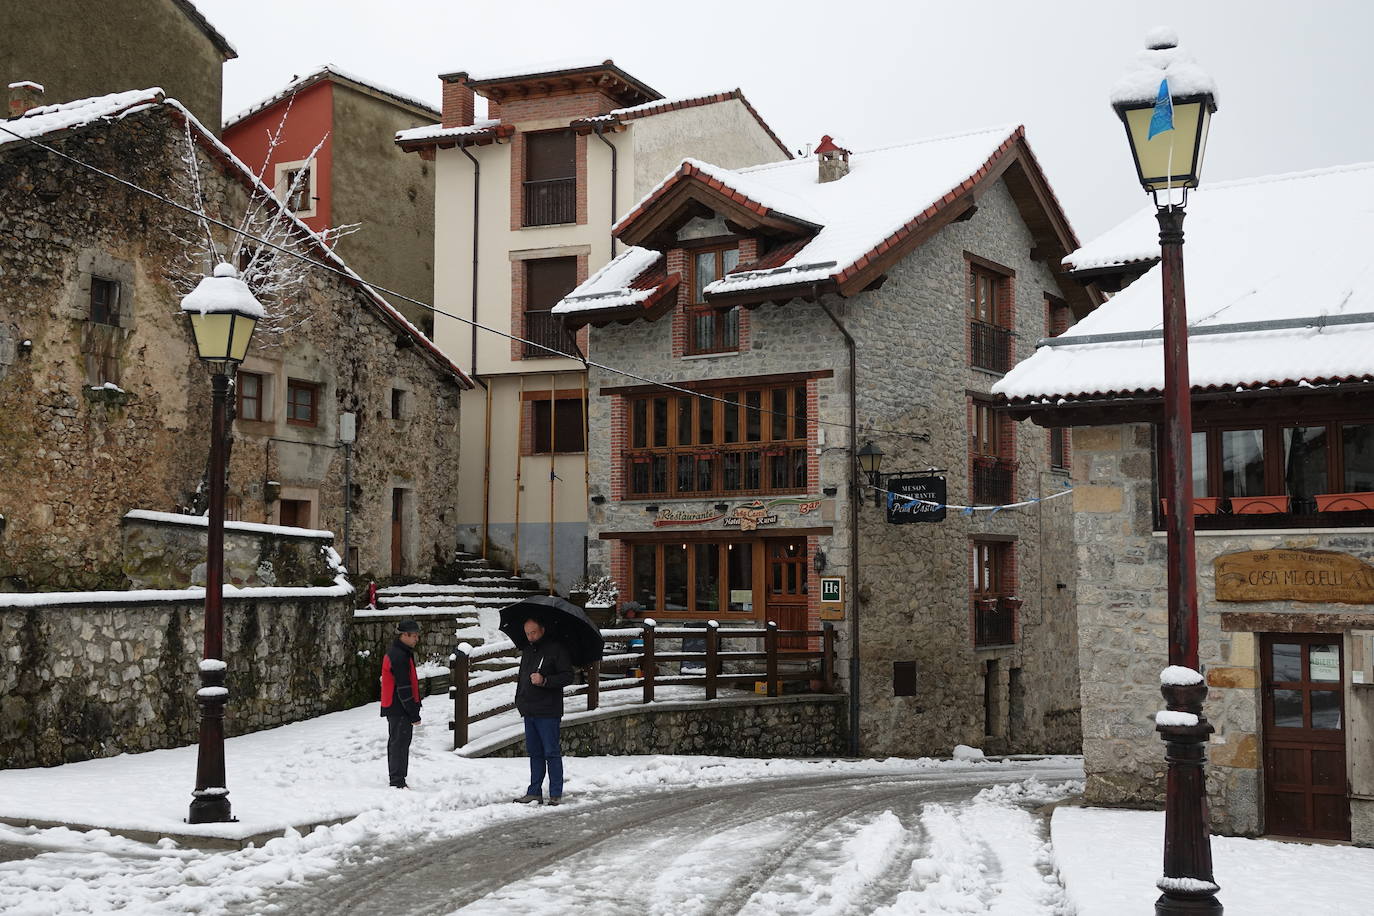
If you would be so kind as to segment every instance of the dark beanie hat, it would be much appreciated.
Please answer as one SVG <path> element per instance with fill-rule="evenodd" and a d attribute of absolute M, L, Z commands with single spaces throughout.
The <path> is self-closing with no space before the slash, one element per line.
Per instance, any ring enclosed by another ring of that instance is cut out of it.
<path fill-rule="evenodd" d="M 420 632 L 420 627 L 417 621 L 413 620 L 403 620 L 397 624 L 396 629 L 398 633 L 416 633 Z"/>

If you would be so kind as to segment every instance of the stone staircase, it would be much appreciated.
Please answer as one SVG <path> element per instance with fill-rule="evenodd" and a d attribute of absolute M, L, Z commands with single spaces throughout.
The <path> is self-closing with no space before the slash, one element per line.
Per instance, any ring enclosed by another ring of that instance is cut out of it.
<path fill-rule="evenodd" d="M 422 583 L 382 588 L 378 593 L 378 607 L 386 609 L 413 609 L 414 617 L 445 617 L 456 621 L 457 628 L 454 643 L 465 642 L 475 647 L 482 646 L 493 637 L 495 631 L 482 627 L 481 610 L 496 610 L 529 596 L 545 593 L 534 580 L 514 576 L 477 555 L 459 552 L 455 554 L 455 564 L 460 570 L 460 580 L 457 584 L 441 585 Z M 478 661 L 472 666 L 478 670 L 503 670 L 515 664 L 519 653 L 512 649 L 507 652 Z"/>

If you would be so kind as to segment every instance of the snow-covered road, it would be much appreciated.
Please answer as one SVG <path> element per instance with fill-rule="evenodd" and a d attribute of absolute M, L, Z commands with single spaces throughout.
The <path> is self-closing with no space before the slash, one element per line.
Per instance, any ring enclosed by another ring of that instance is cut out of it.
<path fill-rule="evenodd" d="M 371 851 L 370 860 L 295 890 L 274 893 L 241 912 L 335 915 L 384 909 L 412 914 L 596 913 L 601 914 L 752 914 L 988 913 L 1030 916 L 1066 913 L 1063 891 L 1052 875 L 1044 824 L 1026 809 L 1078 788 L 1079 767 L 1061 760 L 1011 766 L 988 763 L 975 771 L 782 777 L 717 787 L 640 791 L 609 799 L 571 798 L 567 804 L 421 847 Z"/>

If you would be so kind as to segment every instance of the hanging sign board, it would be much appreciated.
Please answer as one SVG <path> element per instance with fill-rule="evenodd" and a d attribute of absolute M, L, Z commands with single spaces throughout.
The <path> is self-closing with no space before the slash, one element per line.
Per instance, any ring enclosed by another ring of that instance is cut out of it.
<path fill-rule="evenodd" d="M 894 524 L 904 524 L 920 522 L 941 522 L 946 516 L 947 488 L 946 479 L 941 475 L 915 477 L 893 477 L 887 483 L 887 522 Z"/>
<path fill-rule="evenodd" d="M 1226 554 L 1214 559 L 1216 599 L 1220 601 L 1293 601 L 1322 603 L 1374 604 L 1374 567 L 1353 556 L 1338 552 L 1309 549 L 1270 549 Z"/>

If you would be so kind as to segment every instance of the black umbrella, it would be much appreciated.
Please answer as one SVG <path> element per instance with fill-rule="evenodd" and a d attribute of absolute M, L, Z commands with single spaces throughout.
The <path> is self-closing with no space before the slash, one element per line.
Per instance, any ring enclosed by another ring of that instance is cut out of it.
<path fill-rule="evenodd" d="M 500 630 L 508 636 L 517 648 L 522 650 L 530 645 L 523 629 L 524 621 L 531 619 L 538 621 L 545 629 L 545 639 L 551 639 L 566 647 L 574 666 L 583 667 L 601 659 L 604 652 L 604 640 L 596 624 L 590 620 L 582 609 L 557 596 L 540 595 L 527 598 L 502 608 L 500 612 Z"/>

